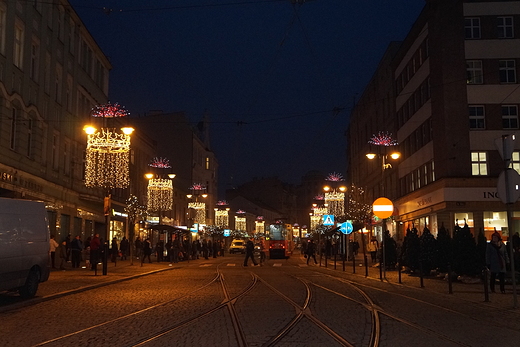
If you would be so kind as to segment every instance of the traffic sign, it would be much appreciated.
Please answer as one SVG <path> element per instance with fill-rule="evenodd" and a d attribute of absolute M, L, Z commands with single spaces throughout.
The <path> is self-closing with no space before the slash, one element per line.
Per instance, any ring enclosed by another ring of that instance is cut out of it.
<path fill-rule="evenodd" d="M 339 229 L 343 234 L 349 234 L 353 232 L 353 226 L 351 222 L 347 221 L 345 222 L 340 224 Z"/>
<path fill-rule="evenodd" d="M 384 197 L 379 197 L 381 198 L 376 199 L 373 204 L 372 206 L 374 215 L 382 219 L 385 219 L 389 217 L 393 214 L 394 208 L 393 203 L 388 199 Z"/>
<path fill-rule="evenodd" d="M 326 226 L 333 226 L 334 224 L 334 215 L 323 215 L 323 225 Z"/>
<path fill-rule="evenodd" d="M 509 169 L 502 171 L 498 178 L 497 187 L 497 191 L 500 199 L 506 204 L 511 203 L 515 203 L 520 197 L 520 176 L 515 169 L 509 168 Z"/>
<path fill-rule="evenodd" d="M 224 229 L 223 235 L 225 236 L 223 237 L 227 237 L 230 236 L 230 229 Z"/>

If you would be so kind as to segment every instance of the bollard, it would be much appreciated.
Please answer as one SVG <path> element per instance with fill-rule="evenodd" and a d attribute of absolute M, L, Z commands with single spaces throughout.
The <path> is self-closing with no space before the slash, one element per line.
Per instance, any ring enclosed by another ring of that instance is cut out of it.
<path fill-rule="evenodd" d="M 108 245 L 105 241 L 104 247 L 103 258 L 103 275 L 107 275 L 108 259 Z"/>
<path fill-rule="evenodd" d="M 366 254 L 364 254 L 365 271 L 365 277 L 368 277 L 369 272 L 368 271 L 368 260 Z"/>
<path fill-rule="evenodd" d="M 424 288 L 424 284 L 423 271 L 423 265 L 421 260 L 420 265 L 420 270 L 419 268 L 420 276 L 420 287 L 423 288 Z"/>
<path fill-rule="evenodd" d="M 355 275 L 356 271 L 356 261 L 354 253 L 353 255 L 353 272 Z"/>
<path fill-rule="evenodd" d="M 379 262 L 379 270 L 380 278 L 381 282 L 383 280 L 382 269 L 382 262 Z"/>
<path fill-rule="evenodd" d="M 346 255 L 344 253 L 342 257 L 343 259 L 342 258 L 343 262 L 343 271 L 345 271 L 345 268 L 346 264 L 345 263 L 346 259 Z"/>
<path fill-rule="evenodd" d="M 402 265 L 398 264 L 398 283 L 401 284 L 402 284 L 402 279 L 401 266 Z"/>
<path fill-rule="evenodd" d="M 451 269 L 451 265 L 448 265 L 448 280 L 449 294 L 453 294 L 452 284 Z"/>
<path fill-rule="evenodd" d="M 336 262 L 337 256 L 335 252 L 334 257 L 334 270 L 336 270 Z"/>
<path fill-rule="evenodd" d="M 489 302 L 489 285 L 488 287 L 489 275 L 488 277 L 489 272 L 487 268 L 486 267 L 483 271 L 484 283 L 484 295 L 485 299 L 484 302 Z"/>

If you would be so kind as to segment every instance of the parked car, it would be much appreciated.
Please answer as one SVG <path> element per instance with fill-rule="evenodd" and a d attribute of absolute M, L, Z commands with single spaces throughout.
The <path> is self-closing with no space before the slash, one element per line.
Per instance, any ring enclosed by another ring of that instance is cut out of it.
<path fill-rule="evenodd" d="M 46 281 L 49 277 L 50 268 L 49 263 L 49 231 L 47 219 L 47 212 L 43 203 L 26 200 L 0 198 L 0 291 L 18 291 L 20 296 L 28 298 L 35 296 L 40 282 Z"/>
<path fill-rule="evenodd" d="M 230 246 L 229 251 L 230 254 L 239 253 L 245 253 L 245 241 L 238 239 L 236 239 L 232 241 Z"/>

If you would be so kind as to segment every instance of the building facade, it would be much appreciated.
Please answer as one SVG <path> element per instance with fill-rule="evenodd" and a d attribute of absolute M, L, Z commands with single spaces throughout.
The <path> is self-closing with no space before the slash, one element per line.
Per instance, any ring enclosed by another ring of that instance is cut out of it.
<path fill-rule="evenodd" d="M 520 92 L 516 68 L 520 60 L 520 1 L 493 1 L 429 0 L 404 41 L 391 44 L 353 112 L 349 128 L 349 179 L 352 183 L 366 188 L 368 204 L 380 196 L 386 196 L 392 200 L 396 209 L 387 226 L 398 239 L 402 239 L 407 229 L 415 226 L 421 233 L 426 226 L 434 233 L 443 226 L 452 232 L 455 224 L 468 224 L 475 236 L 482 231 L 488 237 L 496 229 L 506 237 L 519 229 L 520 203 L 512 205 L 512 225 L 508 224 L 506 206 L 500 198 L 497 187 L 498 178 L 505 166 L 498 149 L 503 135 L 519 135 L 518 111 Z M 395 146 L 373 146 L 368 141 L 381 132 L 391 136 L 399 143 Z M 513 147 L 512 165 L 517 171 L 520 167 L 520 142 Z M 390 150 L 398 150 L 402 156 L 393 163 L 388 156 Z M 377 160 L 370 161 L 364 155 L 378 150 Z"/>

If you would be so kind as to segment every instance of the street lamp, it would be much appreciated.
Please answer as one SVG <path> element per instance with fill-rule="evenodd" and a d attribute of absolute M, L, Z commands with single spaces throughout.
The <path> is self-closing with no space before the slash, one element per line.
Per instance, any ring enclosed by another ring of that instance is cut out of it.
<path fill-rule="evenodd" d="M 379 132 L 378 134 L 373 136 L 368 142 L 369 144 L 377 146 L 378 150 L 378 153 L 369 153 L 366 155 L 368 159 L 374 159 L 379 156 L 382 160 L 381 183 L 381 196 L 385 196 L 385 170 L 392 168 L 392 166 L 388 161 L 389 157 L 394 160 L 399 159 L 401 155 L 398 151 L 392 151 L 389 155 L 386 149 L 388 147 L 398 146 L 398 142 L 392 138 L 391 134 L 387 132 Z M 381 269 L 384 271 L 384 276 L 386 279 L 386 253 L 385 248 L 386 226 L 386 219 L 382 219 L 382 236 L 381 240 L 382 250 L 382 258 L 380 268 L 380 277 L 382 280 L 383 276 Z M 385 149 L 383 153 L 381 147 Z"/>
<path fill-rule="evenodd" d="M 93 125 L 85 125 L 83 129 L 87 135 L 86 159 L 85 172 L 85 183 L 86 187 L 100 187 L 106 189 L 106 194 L 104 200 L 104 211 L 106 228 L 105 241 L 105 254 L 103 266 L 103 274 L 106 275 L 108 244 L 110 237 L 110 230 L 111 189 L 116 188 L 126 188 L 129 184 L 129 173 L 130 143 L 131 135 L 134 129 L 130 127 L 126 127 L 121 128 L 122 133 L 117 132 L 115 128 L 110 128 L 106 126 L 109 119 L 126 117 L 130 114 L 123 107 L 116 103 L 112 104 L 108 103 L 103 105 L 98 105 L 93 108 L 91 114 L 95 118 L 101 118 L 103 124 L 100 132 Z"/>

